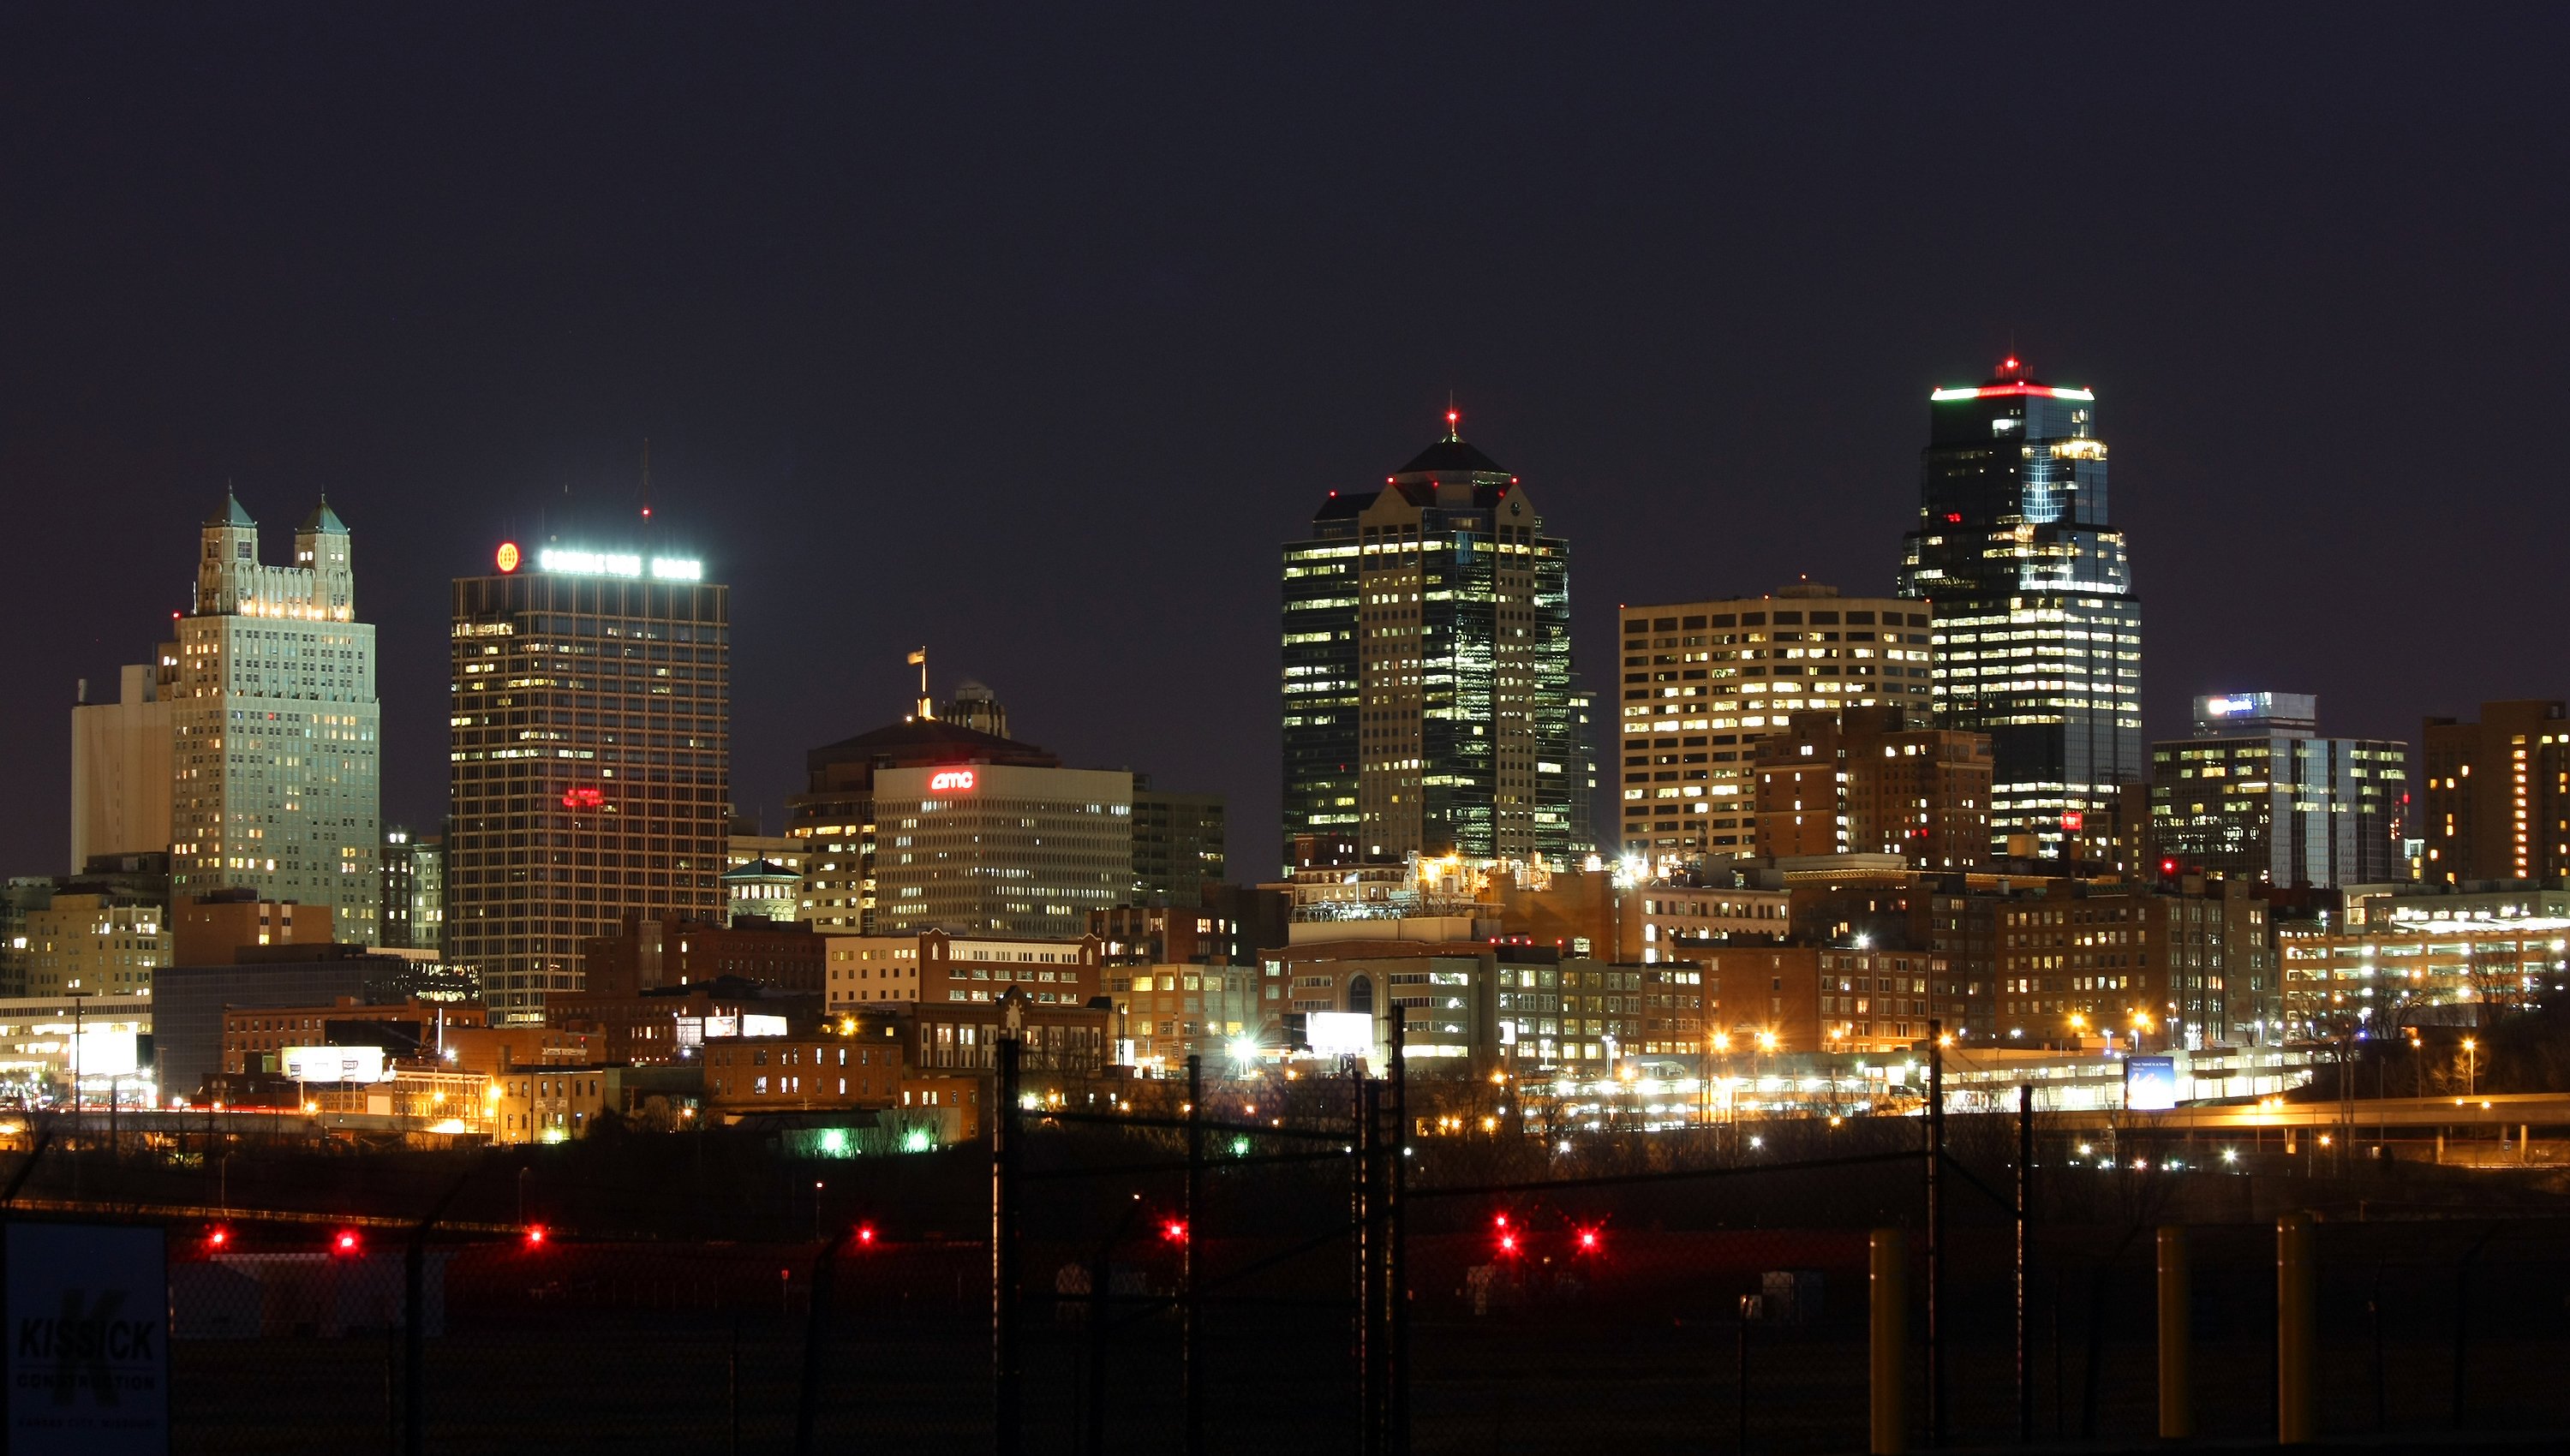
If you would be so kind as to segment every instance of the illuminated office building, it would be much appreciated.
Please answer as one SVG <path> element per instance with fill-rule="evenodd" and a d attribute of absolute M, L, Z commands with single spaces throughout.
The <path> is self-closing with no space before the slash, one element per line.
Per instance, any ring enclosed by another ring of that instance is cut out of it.
<path fill-rule="evenodd" d="M 728 587 L 703 580 L 700 563 L 690 556 L 634 549 L 500 546 L 492 573 L 453 581 L 450 798 L 446 847 L 446 954 L 481 975 L 494 1019 L 509 1022 L 542 1021 L 547 994 L 582 989 L 581 946 L 586 939 L 613 935 L 629 915 L 721 919 L 728 807 Z"/>
<path fill-rule="evenodd" d="M 1785 731 L 1796 712 L 1885 707 L 1924 717 L 1932 702 L 1929 614 L 1923 603 L 1898 598 L 1842 597 L 1834 587 L 1805 583 L 1762 596 L 1623 606 L 1617 811 L 1622 854 L 1656 865 L 1698 856 L 1733 857 L 1756 854 L 1757 745 Z"/>
<path fill-rule="evenodd" d="M 1989 734 L 1993 744 L 1992 836 L 2030 835 L 2045 856 L 2060 855 L 2067 835 L 2079 849 L 2085 824 L 2112 825 L 2120 785 L 2146 780 L 2139 712 L 2140 610 L 2131 588 L 2123 537 L 2109 523 L 2107 448 L 2096 436 L 2093 392 L 2040 384 L 2011 357 L 1985 385 L 1936 389 L 1930 396 L 1930 442 L 1922 455 L 1920 521 L 1905 539 L 1900 594 L 1933 602 L 1937 642 L 1934 682 L 1939 726 Z"/>
<path fill-rule="evenodd" d="M 326 502 L 316 506 L 295 532 L 293 565 L 261 564 L 256 524 L 228 493 L 223 508 L 203 525 L 194 611 L 179 620 L 168 684 L 174 777 L 170 820 L 173 900 L 233 888 L 253 889 L 261 900 L 327 905 L 343 940 L 373 944 L 378 940 L 379 711 L 373 665 L 374 628 L 354 618 L 350 536 Z"/>
<path fill-rule="evenodd" d="M 2422 725 L 2422 777 L 2416 835 L 2424 839 L 2419 878 L 2431 884 L 2456 885 L 2479 881 L 2556 881 L 2570 873 L 2570 722 L 2560 701 L 2517 700 L 2483 703 L 2476 723 L 2431 716 Z"/>
<path fill-rule="evenodd" d="M 2195 698 L 2193 738 L 2152 744 L 2151 840 L 2161 855 L 2178 859 L 2186 868 L 2270 885 L 2337 888 L 2406 879 L 2397 843 L 2406 801 L 2406 744 L 2316 736 L 2316 700 L 2312 695 L 2257 692 Z"/>
<path fill-rule="evenodd" d="M 1347 844 L 1366 862 L 1399 861 L 1409 853 L 1560 861 L 1570 854 L 1582 782 L 1572 699 L 1566 542 L 1547 534 L 1520 482 L 1461 438 L 1452 411 L 1447 434 L 1374 489 L 1333 492 L 1314 516 L 1310 535 L 1283 549 L 1284 850 L 1289 866 L 1298 835 Z"/>

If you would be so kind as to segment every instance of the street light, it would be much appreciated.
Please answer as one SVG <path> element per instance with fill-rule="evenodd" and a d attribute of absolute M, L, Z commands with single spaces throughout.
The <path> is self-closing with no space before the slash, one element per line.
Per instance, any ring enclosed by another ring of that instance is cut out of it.
<path fill-rule="evenodd" d="M 2476 1038 L 2465 1037 L 2462 1044 L 2467 1053 L 2467 1096 L 2473 1095 L 2476 1088 Z"/>

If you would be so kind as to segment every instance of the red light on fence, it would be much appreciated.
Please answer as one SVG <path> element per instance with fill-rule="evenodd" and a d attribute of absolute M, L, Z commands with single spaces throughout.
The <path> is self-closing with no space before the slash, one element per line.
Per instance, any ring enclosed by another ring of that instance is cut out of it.
<path fill-rule="evenodd" d="M 1516 1236 L 1512 1233 L 1502 1233 L 1498 1242 L 1499 1252 L 1504 1256 L 1512 1256 L 1516 1253 L 1518 1245 Z"/>
<path fill-rule="evenodd" d="M 524 1232 L 524 1243 L 531 1249 L 543 1246 L 548 1238 L 547 1232 L 543 1226 L 529 1226 Z"/>
<path fill-rule="evenodd" d="M 1188 1235 L 1187 1226 L 1184 1221 L 1172 1219 L 1165 1222 L 1162 1229 L 1162 1236 L 1168 1242 L 1181 1244 L 1186 1242 Z"/>
<path fill-rule="evenodd" d="M 219 1251 L 227 1247 L 229 1240 L 228 1230 L 221 1227 L 211 1228 L 206 1237 L 207 1246 L 212 1250 Z"/>
<path fill-rule="evenodd" d="M 1577 1252 L 1583 1255 L 1596 1254 L 1602 1250 L 1602 1237 L 1599 1230 L 1591 1228 L 1577 1230 L 1575 1238 L 1575 1245 Z"/>
<path fill-rule="evenodd" d="M 334 1236 L 332 1243 L 332 1252 L 339 1255 L 353 1255 L 359 1251 L 359 1238 L 354 1230 L 342 1230 Z"/>
<path fill-rule="evenodd" d="M 871 1225 L 859 1226 L 856 1232 L 856 1239 L 860 1246 L 870 1247 L 875 1242 L 876 1232 Z"/>

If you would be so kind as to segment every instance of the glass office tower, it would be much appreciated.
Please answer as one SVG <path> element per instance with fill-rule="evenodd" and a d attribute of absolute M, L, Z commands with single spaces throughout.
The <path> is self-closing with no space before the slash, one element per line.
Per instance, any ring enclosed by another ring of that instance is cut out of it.
<path fill-rule="evenodd" d="M 1566 543 L 1549 535 L 1519 482 L 1461 438 L 1450 413 L 1449 433 L 1373 490 L 1333 493 L 1314 517 L 1310 536 L 1283 551 L 1284 842 L 1289 866 L 1298 836 L 1319 841 L 1323 858 L 1396 863 L 1410 853 L 1555 861 L 1566 859 L 1586 818 L 1575 803 L 1589 781 L 1572 694 Z"/>
<path fill-rule="evenodd" d="M 1937 389 L 1931 395 L 1929 444 L 1923 453 L 1920 522 L 1906 537 L 1900 593 L 1933 602 L 1935 699 L 1939 726 L 1990 734 L 1995 771 L 1991 810 L 1993 839 L 2032 835 L 2042 855 L 2102 860 L 2100 839 L 2116 821 L 2117 786 L 2147 779 L 2139 711 L 2140 617 L 2120 535 L 2110 524 L 2106 445 L 2096 437 L 2093 392 L 2041 384 L 2013 357 L 1981 386 Z"/>
<path fill-rule="evenodd" d="M 722 919 L 729 803 L 727 586 L 704 581 L 696 558 L 633 548 L 526 550 L 507 543 L 497 551 L 496 573 L 453 580 L 451 756 L 446 878 L 447 955 L 480 973 L 494 1018 L 516 1023 L 542 1022 L 548 994 L 584 988 L 578 948 L 585 938 L 614 934 L 627 914 Z"/>

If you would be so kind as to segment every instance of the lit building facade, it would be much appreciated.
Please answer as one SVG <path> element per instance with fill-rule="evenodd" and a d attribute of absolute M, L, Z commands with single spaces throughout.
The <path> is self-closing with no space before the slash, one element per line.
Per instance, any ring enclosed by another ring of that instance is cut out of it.
<path fill-rule="evenodd" d="M 787 800 L 788 834 L 802 859 L 804 919 L 822 931 L 871 935 L 890 932 L 878 916 L 876 775 L 891 769 L 926 768 L 976 774 L 989 767 L 1060 768 L 1060 759 L 1041 747 L 935 718 L 914 717 L 807 752 L 807 790 Z"/>
<path fill-rule="evenodd" d="M 989 764 L 879 769 L 874 773 L 876 933 L 901 934 L 933 929 L 1046 937 L 1077 937 L 1086 931 L 1091 911 L 1127 903 L 1133 893 L 1131 776 L 1128 772 Z"/>
<path fill-rule="evenodd" d="M 121 669 L 119 698 L 113 702 L 89 703 L 86 681 L 72 715 L 71 872 L 79 874 L 94 856 L 166 853 L 173 841 L 174 729 L 176 643 L 164 645 L 161 664 L 128 665 Z"/>
<path fill-rule="evenodd" d="M 2152 744 L 2151 844 L 2189 869 L 2271 885 L 2329 888 L 2378 884 L 2407 878 L 2398 845 L 2407 797 L 2407 745 L 2394 741 L 2316 737 L 2316 700 L 2310 695 L 2257 692 L 2196 698 L 2194 738 Z"/>
<path fill-rule="evenodd" d="M 1894 598 L 1842 597 L 1834 587 L 1801 583 L 1768 596 L 1629 606 L 1621 608 L 1622 686 L 1615 776 L 1622 853 L 1652 865 L 1695 856 L 1736 857 L 1756 853 L 1756 750 L 1761 739 L 1785 732 L 1795 712 L 1881 706 L 1927 715 L 1932 702 L 1930 615 L 1925 603 Z"/>
<path fill-rule="evenodd" d="M 374 682 L 374 627 L 355 619 L 349 532 L 326 503 L 316 506 L 295 533 L 293 565 L 262 565 L 255 521 L 227 494 L 225 505 L 202 529 L 195 610 L 179 620 L 170 696 L 173 733 L 172 888 L 177 897 L 243 887 L 265 899 L 329 905 L 343 940 L 371 945 L 379 939 L 380 711 Z"/>
<path fill-rule="evenodd" d="M 548 993 L 580 990 L 582 942 L 614 934 L 629 915 L 720 918 L 728 818 L 728 587 L 705 581 L 694 557 L 645 551 L 523 550 L 512 543 L 499 548 L 495 572 L 453 581 L 450 798 L 446 844 L 447 954 L 480 974 L 495 1022 L 541 1022 Z"/>
<path fill-rule="evenodd" d="M 1581 782 L 1572 699 L 1566 542 L 1546 534 L 1534 506 L 1515 478 L 1459 438 L 1451 412 L 1449 433 L 1373 490 L 1333 492 L 1313 519 L 1311 534 L 1283 550 L 1284 851 L 1290 867 L 1297 835 L 1347 842 L 1367 862 L 1397 862 L 1410 853 L 1560 862 L 1570 854 Z"/>
<path fill-rule="evenodd" d="M 47 907 L 26 911 L 23 932 L 27 938 L 26 976 L 20 995 L 39 996 L 149 993 L 154 984 L 156 971 L 172 963 L 173 937 L 166 907 L 151 898 L 101 889 L 94 893 L 56 893 Z"/>
<path fill-rule="evenodd" d="M 1758 854 L 1784 858 L 1852 854 L 1897 856 L 1919 869 L 1965 870 L 1980 868 L 1990 859 L 1989 800 L 1992 772 L 1988 736 L 1917 725 L 1898 707 L 1795 713 L 1787 731 L 1763 738 L 1757 749 Z"/>
<path fill-rule="evenodd" d="M 2422 727 L 2419 813 L 2414 833 L 2423 840 L 2419 878 L 2431 884 L 2458 885 L 2479 881 L 2556 880 L 2570 873 L 2570 720 L 2561 701 L 2517 700 L 2482 704 L 2477 722 L 2428 717 Z"/>
<path fill-rule="evenodd" d="M 2472 893 L 2433 888 L 2418 894 L 2378 894 L 2353 898 L 2343 913 L 2285 925 L 2278 932 L 2284 1022 L 2291 1036 L 2328 1039 L 2360 1027 L 2373 1037 L 2392 1035 L 2404 1024 L 2458 1021 L 2480 1025 L 2496 1013 L 2523 1008 L 2570 981 L 2570 891 L 2555 885 L 2521 884 Z"/>
<path fill-rule="evenodd" d="M 2267 905 L 2246 881 L 2194 881 L 2168 885 L 2099 885 L 2049 881 L 2042 896 L 2009 898 L 1997 908 L 1996 996 L 1999 1024 L 2011 1040 L 2048 1041 L 2114 1034 L 2147 1047 L 2204 1048 L 2222 1043 L 2278 1041 L 2278 996 Z"/>
<path fill-rule="evenodd" d="M 1936 715 L 1940 726 L 1990 734 L 1993 746 L 1992 836 L 2032 835 L 2041 854 L 2054 858 L 2087 820 L 2111 821 L 2120 785 L 2147 780 L 2140 728 L 2141 605 L 2132 588 L 2123 535 L 2110 524 L 2106 445 L 2096 437 L 2093 392 L 2036 383 L 2013 357 L 1983 386 L 1936 389 L 1930 397 L 1930 442 L 1922 455 L 1920 522 L 1906 537 L 1899 591 L 1934 603 Z"/>

